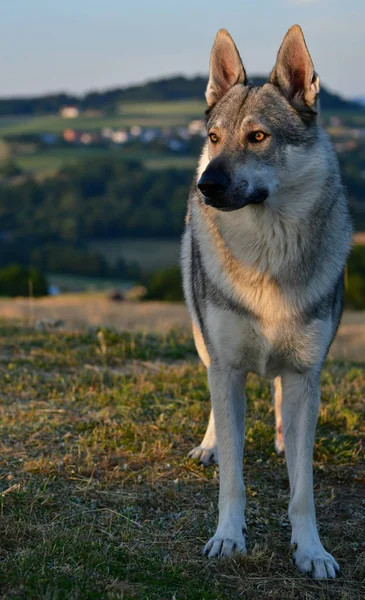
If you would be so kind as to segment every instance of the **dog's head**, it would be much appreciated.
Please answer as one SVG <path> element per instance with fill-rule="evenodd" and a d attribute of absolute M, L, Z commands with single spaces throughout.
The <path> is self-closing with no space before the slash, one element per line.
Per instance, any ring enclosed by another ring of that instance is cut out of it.
<path fill-rule="evenodd" d="M 292 181 L 294 173 L 300 166 L 317 136 L 318 129 L 316 123 L 319 82 L 300 27 L 296 25 L 288 31 L 279 50 L 276 63 L 268 83 L 258 88 L 247 83 L 245 70 L 235 44 L 226 30 L 219 31 L 213 46 L 210 62 L 210 74 L 206 95 L 208 104 L 207 117 L 208 138 L 206 151 L 208 160 L 197 184 L 205 203 L 223 211 L 232 211 L 250 204 L 259 204 L 273 197 L 283 181 Z"/>

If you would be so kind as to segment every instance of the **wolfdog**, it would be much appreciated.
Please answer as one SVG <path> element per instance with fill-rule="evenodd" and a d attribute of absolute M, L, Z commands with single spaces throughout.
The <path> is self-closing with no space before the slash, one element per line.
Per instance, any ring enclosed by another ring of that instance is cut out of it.
<path fill-rule="evenodd" d="M 198 353 L 207 368 L 212 407 L 207 430 L 202 443 L 189 454 L 205 464 L 220 459 L 219 519 L 216 533 L 205 546 L 204 553 L 210 557 L 226 556 L 236 551 L 245 553 L 245 489 L 242 471 L 245 419 L 245 379 L 249 371 L 271 379 L 276 421 L 276 450 L 285 452 L 290 484 L 289 516 L 292 529 L 292 542 L 295 546 L 294 560 L 300 571 L 312 574 L 314 578 L 334 578 L 339 570 L 337 562 L 323 547 L 317 531 L 313 491 L 312 459 L 315 430 L 320 401 L 320 375 L 329 348 L 338 328 L 343 306 L 344 270 L 351 243 L 352 229 L 346 197 L 341 183 L 337 159 L 327 135 L 318 122 L 319 78 L 316 73 L 300 27 L 295 25 L 286 33 L 268 82 L 259 87 L 250 84 L 235 44 L 226 29 L 218 32 L 211 52 L 206 114 L 207 136 L 189 198 L 185 230 L 182 242 L 182 263 L 184 292 L 193 324 L 193 333 Z"/>

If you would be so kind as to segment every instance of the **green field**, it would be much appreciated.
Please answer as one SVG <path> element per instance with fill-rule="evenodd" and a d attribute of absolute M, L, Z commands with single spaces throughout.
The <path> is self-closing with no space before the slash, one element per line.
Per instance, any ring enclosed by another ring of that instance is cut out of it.
<path fill-rule="evenodd" d="M 365 124 L 365 110 L 350 110 L 352 111 L 344 110 L 336 110 L 334 111 L 324 110 L 319 113 L 324 124 L 328 124 L 329 121 L 332 116 L 336 116 L 343 120 L 344 124 L 355 127 L 363 127 Z"/>
<path fill-rule="evenodd" d="M 26 134 L 37 134 L 52 133 L 60 135 L 67 128 L 88 132 L 100 131 L 105 127 L 117 128 L 130 127 L 134 125 L 145 127 L 174 127 L 187 125 L 192 119 L 203 118 L 206 106 L 204 100 L 198 101 L 157 102 L 149 103 L 142 102 L 121 104 L 119 114 L 99 116 L 85 114 L 73 119 L 66 119 L 59 116 L 11 117 L 0 118 L 0 141 L 7 136 Z M 196 164 L 196 156 L 183 156 L 179 154 L 175 155 L 171 153 L 159 154 L 150 150 L 132 151 L 127 148 L 97 148 L 81 146 L 71 146 L 67 148 L 50 148 L 28 154 L 24 153 L 12 157 L 23 170 L 34 172 L 48 172 L 58 170 L 66 165 L 77 163 L 79 160 L 96 157 L 113 157 L 119 160 L 125 160 L 132 159 L 141 160 L 147 169 L 180 168 L 189 168 L 193 169 Z M 342 117 L 348 126 L 364 127 L 365 122 L 364 112 L 345 112 L 337 111 L 336 115 Z M 321 115 L 324 123 L 328 124 L 329 120 L 333 113 L 329 111 L 323 111 Z"/>
<path fill-rule="evenodd" d="M 120 114 L 99 116 L 91 115 L 82 115 L 73 119 L 66 119 L 56 115 L 52 116 L 14 117 L 0 117 L 0 139 L 5 136 L 20 134 L 34 134 L 51 133 L 60 134 L 67 128 L 91 132 L 100 130 L 105 127 L 117 128 L 138 125 L 148 127 L 156 127 L 185 125 L 193 119 L 203 118 L 206 107 L 205 101 L 194 101 L 159 102 L 151 103 L 126 103 L 120 106 Z M 336 115 L 344 118 L 346 122 L 355 126 L 365 125 L 365 117 L 364 112 L 346 112 L 336 111 Z M 321 116 L 325 123 L 333 115 L 332 111 L 322 111 Z"/>
<path fill-rule="evenodd" d="M 189 120 L 196 118 L 202 118 L 206 109 L 206 104 L 203 99 L 200 101 L 193 100 L 162 102 L 124 103 L 120 105 L 120 114 L 122 118 L 127 117 L 140 118 L 138 117 L 145 116 L 159 118 L 163 119 L 168 118 L 175 118 L 179 119 L 181 123 L 186 122 L 182 120 L 189 116 Z"/>
<path fill-rule="evenodd" d="M 76 599 L 205 600 L 258 599 L 291 600 L 359 600 L 365 597 L 365 571 L 363 495 L 364 475 L 361 452 L 365 383 L 365 364 L 329 362 L 322 377 L 322 401 L 314 455 L 314 477 L 318 524 L 323 541 L 341 565 L 342 576 L 334 581 L 314 581 L 298 572 L 291 562 L 290 531 L 287 515 L 288 483 L 285 460 L 274 455 L 274 418 L 268 384 L 253 376 L 248 381 L 248 416 L 244 467 L 247 490 L 248 555 L 209 561 L 200 552 L 217 525 L 218 466 L 205 469 L 187 457 L 188 451 L 201 439 L 209 412 L 206 372 L 197 361 L 190 335 L 173 333 L 166 336 L 111 333 L 39 333 L 30 328 L 4 323 L 0 328 L 1 432 L 2 447 L 0 467 L 1 511 L 1 548 L 0 577 L 2 598 Z"/>
<path fill-rule="evenodd" d="M 172 126 L 185 125 L 195 118 L 203 118 L 205 109 L 205 102 L 184 101 L 182 102 L 140 103 L 127 103 L 120 106 L 120 115 L 104 116 L 93 116 L 82 115 L 73 119 L 66 119 L 59 116 L 45 116 L 10 118 L 0 118 L 0 138 L 8 135 L 23 134 L 62 133 L 64 129 L 69 128 L 85 131 L 98 131 L 105 127 L 119 128 L 137 125 L 149 127 L 158 126 Z"/>
<path fill-rule="evenodd" d="M 140 161 L 144 164 L 146 168 L 155 170 L 169 168 L 183 169 L 188 168 L 193 169 L 197 162 L 197 158 L 193 156 L 186 156 L 167 154 L 159 154 L 155 153 L 150 150 L 145 150 L 131 152 L 124 148 L 110 148 L 106 149 L 89 147 L 70 146 L 69 148 L 52 148 L 39 152 L 35 152 L 31 154 L 25 154 L 15 157 L 15 162 L 23 169 L 27 171 L 47 171 L 58 170 L 65 166 L 75 164 L 81 160 L 97 158 L 111 158 L 117 160 L 135 160 Z"/>
<path fill-rule="evenodd" d="M 108 116 L 82 115 L 74 119 L 65 119 L 58 115 L 52 116 L 18 117 L 0 118 L 0 141 L 7 136 L 26 134 L 33 134 L 38 135 L 48 133 L 61 135 L 65 129 L 70 128 L 85 132 L 101 131 L 104 127 L 121 128 L 136 125 L 144 127 L 166 127 L 187 125 L 192 119 L 204 117 L 205 103 L 196 101 L 183 101 L 181 102 L 136 103 L 126 103 L 120 106 L 120 114 Z M 182 168 L 194 168 L 196 161 L 196 157 L 169 153 L 157 153 L 146 148 L 139 151 L 134 151 L 124 147 L 99 148 L 75 145 L 64 148 L 50 147 L 41 151 L 37 150 L 30 153 L 22 153 L 11 157 L 23 170 L 34 172 L 49 172 L 58 170 L 64 166 L 74 164 L 81 160 L 91 158 L 114 158 L 118 160 L 141 160 L 147 169 Z"/>

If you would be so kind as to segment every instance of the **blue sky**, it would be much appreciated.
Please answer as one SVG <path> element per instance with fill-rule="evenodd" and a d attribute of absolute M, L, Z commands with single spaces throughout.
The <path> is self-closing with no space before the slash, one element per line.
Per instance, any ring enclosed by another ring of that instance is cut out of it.
<path fill-rule="evenodd" d="M 102 0 L 1 0 L 0 39 L 0 71 L 1 75 L 0 96 L 36 94 L 61 90 L 76 92 L 118 86 L 176 73 L 194 74 L 207 72 L 211 46 L 216 32 L 221 27 L 228 29 L 235 40 L 248 73 L 268 73 L 274 63 L 276 54 L 286 30 L 296 22 L 302 26 L 316 69 L 324 83 L 347 96 L 365 95 L 365 0 Z"/>

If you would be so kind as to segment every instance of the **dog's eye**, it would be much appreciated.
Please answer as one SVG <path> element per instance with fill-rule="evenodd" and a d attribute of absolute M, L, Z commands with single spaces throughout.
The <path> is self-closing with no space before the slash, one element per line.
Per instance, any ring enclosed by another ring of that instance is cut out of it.
<path fill-rule="evenodd" d="M 261 131 L 256 131 L 249 134 L 249 141 L 253 143 L 257 143 L 261 142 L 268 137 L 268 135 Z"/>
<path fill-rule="evenodd" d="M 213 133 L 210 133 L 209 136 L 210 141 L 214 144 L 218 142 L 218 138 L 217 134 Z"/>

